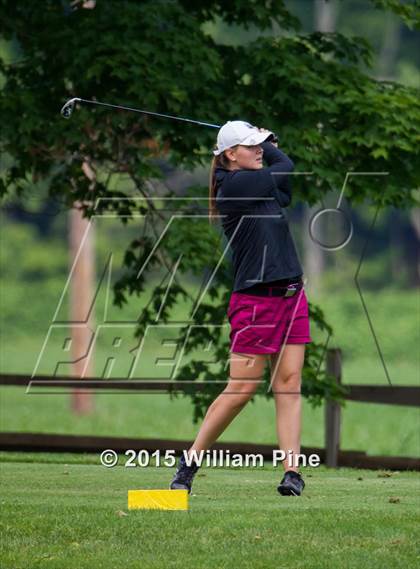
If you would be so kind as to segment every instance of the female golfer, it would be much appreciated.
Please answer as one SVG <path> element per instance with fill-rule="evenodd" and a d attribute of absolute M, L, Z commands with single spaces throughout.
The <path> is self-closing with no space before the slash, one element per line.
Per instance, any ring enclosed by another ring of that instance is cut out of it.
<path fill-rule="evenodd" d="M 280 448 L 286 453 L 283 463 L 284 475 L 277 489 L 281 495 L 300 496 L 305 485 L 295 458 L 300 452 L 301 410 L 301 373 L 304 361 L 305 344 L 311 342 L 307 302 L 302 279 L 303 273 L 283 209 L 291 203 L 290 173 L 295 166 L 288 156 L 278 148 L 275 135 L 268 130 L 260 129 L 242 121 L 229 121 L 219 130 L 211 168 L 209 194 L 211 220 L 220 212 L 223 228 L 233 254 L 234 284 L 227 315 L 230 323 L 230 374 L 227 386 L 209 407 L 194 443 L 181 457 L 170 488 L 191 490 L 193 478 L 199 467 L 195 459 L 203 451 L 208 450 L 255 393 L 261 380 L 267 359 L 271 372 L 271 387 L 275 399 L 277 432 Z"/>

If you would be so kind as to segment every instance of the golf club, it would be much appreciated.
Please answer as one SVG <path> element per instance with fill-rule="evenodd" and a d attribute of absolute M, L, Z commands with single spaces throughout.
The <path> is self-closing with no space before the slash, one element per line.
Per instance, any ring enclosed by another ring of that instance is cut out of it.
<path fill-rule="evenodd" d="M 124 106 L 110 104 L 97 101 L 83 99 L 81 98 L 72 98 L 65 103 L 61 110 L 61 113 L 64 118 L 69 119 L 73 112 L 76 103 L 83 103 L 93 105 L 97 105 L 117 109 L 124 110 L 161 117 L 182 121 L 215 128 L 220 128 L 222 125 L 218 125 L 186 118 L 173 116 L 150 111 L 137 109 Z"/>

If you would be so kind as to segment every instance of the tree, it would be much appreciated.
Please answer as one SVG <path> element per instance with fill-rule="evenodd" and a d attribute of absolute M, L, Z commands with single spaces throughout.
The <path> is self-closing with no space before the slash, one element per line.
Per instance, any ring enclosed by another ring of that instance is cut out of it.
<path fill-rule="evenodd" d="M 8 153 L 13 161 L 1 181 L 1 192 L 26 195 L 37 179 L 49 180 L 49 193 L 65 198 L 69 207 L 81 202 L 85 216 L 115 211 L 124 223 L 131 223 L 136 212 L 151 217 L 154 236 L 143 235 L 131 243 L 125 254 L 125 274 L 114 286 L 116 305 L 124 304 L 128 295 L 143 293 L 147 276 L 157 267 L 166 267 L 169 273 L 176 267 L 177 274 L 202 276 L 205 269 L 213 266 L 220 236 L 197 218 L 180 226 L 160 246 L 139 279 L 138 270 L 154 250 L 161 228 L 167 220 L 151 198 L 152 180 L 162 176 L 156 158 L 165 153 L 172 162 L 187 168 L 208 164 L 215 133 L 209 129 L 127 113 L 109 112 L 96 107 L 79 109 L 77 119 L 64 123 L 57 112 L 64 100 L 76 96 L 128 105 L 222 124 L 229 117 L 246 116 L 252 123 L 275 130 L 285 151 L 290 154 L 301 171 L 313 171 L 315 177 L 298 176 L 294 183 L 295 200 L 300 198 L 311 205 L 332 188 L 341 185 L 346 171 L 390 171 L 385 189 L 372 178 L 353 177 L 347 196 L 350 203 L 368 199 L 381 206 L 410 207 L 415 201 L 413 192 L 418 185 L 418 143 L 416 131 L 419 115 L 418 91 L 392 82 L 377 82 L 357 69 L 360 62 L 369 65 L 372 53 L 369 44 L 361 37 L 348 38 L 338 33 L 299 34 L 299 22 L 280 0 L 256 4 L 240 0 L 224 3 L 208 0 L 98 2 L 93 10 L 71 10 L 71 3 L 46 0 L 42 12 L 37 4 L 2 0 L 1 35 L 17 40 L 23 57 L 14 65 L 1 65 L 4 84 L 0 97 L 2 151 Z M 253 25 L 265 33 L 274 24 L 290 33 L 279 38 L 265 36 L 243 47 L 220 45 L 202 31 L 202 25 L 216 14 L 229 24 Z M 199 305 L 195 322 L 211 325 L 224 319 L 231 279 L 228 266 L 223 262 L 208 291 L 210 302 Z M 312 343 L 307 351 L 302 392 L 317 404 L 324 396 L 338 394 L 331 379 L 317 369 L 325 346 Z M 211 372 L 202 361 L 192 361 L 178 372 L 183 379 L 205 378 L 210 388 L 206 393 L 191 394 L 195 408 L 195 418 L 201 416 L 218 389 L 213 380 L 225 376 L 223 367 Z M 155 311 L 166 301 L 160 315 L 164 322 L 175 303 L 192 297 L 176 278 L 168 292 L 163 285 L 156 287 L 151 303 Z M 218 328 L 194 330 L 189 339 L 189 353 L 212 340 L 216 344 L 215 360 L 224 363 L 227 353 Z M 313 322 L 325 333 L 332 332 L 319 307 L 309 306 Z M 206 214 L 202 204 L 180 199 L 175 204 L 185 212 Z M 152 308 L 144 310 L 136 334 L 141 337 L 153 319 Z M 188 196 L 206 197 L 206 188 L 190 187 Z M 415 11 L 399 11 L 413 25 L 418 25 Z M 93 185 L 84 172 L 87 166 L 95 174 Z M 395 1 L 374 2 L 397 10 Z M 136 196 L 144 198 L 139 206 Z"/>
<path fill-rule="evenodd" d="M 324 272 L 326 263 L 326 256 L 324 251 L 318 244 L 313 241 L 308 231 L 305 235 L 304 254 L 305 269 L 310 277 L 313 292 L 318 291 L 320 287 L 321 277 Z M 330 33 L 335 31 L 337 15 L 339 6 L 336 1 L 332 2 L 325 2 L 325 0 L 317 0 L 314 4 L 314 26 L 317 31 L 326 33 Z M 309 227 L 311 220 L 318 210 L 320 206 L 314 206 L 310 208 L 306 206 L 304 214 L 305 216 L 305 227 Z M 322 242 L 326 242 L 323 233 L 325 234 L 325 227 L 318 225 L 318 231 L 319 235 L 316 237 Z"/>

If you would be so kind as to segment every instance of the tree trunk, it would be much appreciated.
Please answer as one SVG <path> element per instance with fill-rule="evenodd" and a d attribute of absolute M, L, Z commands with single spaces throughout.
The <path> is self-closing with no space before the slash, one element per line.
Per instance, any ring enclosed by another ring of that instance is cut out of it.
<path fill-rule="evenodd" d="M 85 357 L 89 349 L 93 331 L 94 271 L 93 226 L 91 225 L 90 230 L 85 234 L 90 222 L 87 218 L 83 218 L 81 212 L 77 209 L 72 209 L 69 214 L 70 267 L 74 267 L 70 283 L 70 321 L 73 325 L 71 335 L 72 339 L 71 346 L 72 357 L 74 362 L 72 368 L 72 376 L 77 378 L 94 377 L 92 354 L 87 362 Z M 89 414 L 93 409 L 93 394 L 75 388 L 72 392 L 71 406 L 74 413 L 79 414 Z"/>
<path fill-rule="evenodd" d="M 311 207 L 305 206 L 304 219 L 305 236 L 304 241 L 304 257 L 305 275 L 308 279 L 308 287 L 313 295 L 319 292 L 321 287 L 321 278 L 326 266 L 326 258 L 325 251 L 316 243 L 311 238 L 309 232 L 309 227 L 311 219 L 319 209 L 319 204 Z M 336 1 L 316 0 L 314 4 L 314 29 L 323 32 L 332 32 L 335 30 L 338 13 L 338 5 Z M 321 217 L 317 224 L 317 237 L 321 242 L 325 242 L 322 236 L 322 228 L 325 227 L 325 218 Z"/>
<path fill-rule="evenodd" d="M 404 272 L 404 260 L 403 255 L 404 239 L 401 216 L 399 210 L 392 208 L 391 214 L 386 217 L 389 224 L 389 233 L 390 255 L 390 264 L 392 281 L 398 281 Z"/>
<path fill-rule="evenodd" d="M 336 28 L 336 24 L 338 15 L 338 4 L 336 0 L 332 0 L 327 2 L 324 0 L 315 0 L 314 7 L 314 22 L 315 30 L 322 32 L 334 32 Z"/>
<path fill-rule="evenodd" d="M 395 80 L 395 64 L 400 44 L 400 31 L 401 27 L 397 17 L 392 13 L 387 13 L 384 35 L 382 44 L 376 68 L 376 77 L 378 81 Z"/>
<path fill-rule="evenodd" d="M 420 280 L 420 258 L 419 254 L 420 234 L 420 208 L 412 208 L 409 213 L 409 217 L 411 225 L 414 231 L 415 238 L 414 243 L 408 244 L 413 247 L 414 251 L 413 258 L 414 256 L 415 261 L 413 270 L 409 270 L 410 280 L 412 285 L 418 287 Z"/>

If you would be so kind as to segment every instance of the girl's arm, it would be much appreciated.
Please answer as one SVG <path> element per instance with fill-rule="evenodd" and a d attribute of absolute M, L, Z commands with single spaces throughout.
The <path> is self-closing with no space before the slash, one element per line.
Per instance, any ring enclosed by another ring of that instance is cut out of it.
<path fill-rule="evenodd" d="M 286 154 L 276 147 L 270 142 L 263 142 L 261 145 L 264 152 L 263 156 L 268 166 L 258 170 L 247 170 L 243 169 L 230 172 L 224 182 L 224 197 L 250 198 L 275 197 L 281 207 L 289 206 L 291 200 L 291 188 L 288 173 L 294 170 L 294 163 Z M 231 207 L 236 200 L 232 200 Z"/>

